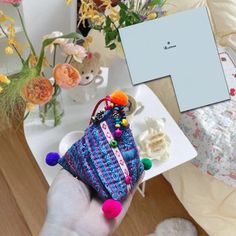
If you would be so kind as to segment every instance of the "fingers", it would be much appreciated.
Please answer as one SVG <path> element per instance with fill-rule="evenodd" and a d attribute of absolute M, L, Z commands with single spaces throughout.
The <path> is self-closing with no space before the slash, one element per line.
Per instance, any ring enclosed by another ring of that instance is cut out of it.
<path fill-rule="evenodd" d="M 69 196 L 76 196 L 81 199 L 83 199 L 89 201 L 91 200 L 90 190 L 88 186 L 84 183 L 69 173 L 67 170 L 61 169 L 53 182 L 53 183 L 50 188 L 49 193 L 53 192 L 55 194 L 62 195 L 66 197 L 66 192 L 68 195 Z"/>
<path fill-rule="evenodd" d="M 127 197 L 123 202 L 122 204 L 123 208 L 122 212 L 121 213 L 121 217 L 123 218 L 126 213 L 127 212 L 129 208 L 135 193 L 136 193 L 138 186 L 141 184 L 145 174 L 143 171 L 143 173 L 139 180 L 135 186 Z"/>

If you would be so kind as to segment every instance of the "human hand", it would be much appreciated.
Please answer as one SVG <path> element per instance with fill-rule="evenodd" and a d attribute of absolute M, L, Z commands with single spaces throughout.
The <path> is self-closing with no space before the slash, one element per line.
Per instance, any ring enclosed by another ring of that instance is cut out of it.
<path fill-rule="evenodd" d="M 87 185 L 73 176 L 65 170 L 61 170 L 55 179 L 49 190 L 47 204 L 48 213 L 43 227 L 39 236 L 52 236 L 57 235 L 64 236 L 62 235 L 71 236 L 104 236 L 112 234 L 119 225 L 124 217 L 129 207 L 136 189 L 135 187 L 124 202 L 122 202 L 122 212 L 117 218 L 108 220 L 104 216 L 101 209 L 102 202 L 92 195 Z"/>

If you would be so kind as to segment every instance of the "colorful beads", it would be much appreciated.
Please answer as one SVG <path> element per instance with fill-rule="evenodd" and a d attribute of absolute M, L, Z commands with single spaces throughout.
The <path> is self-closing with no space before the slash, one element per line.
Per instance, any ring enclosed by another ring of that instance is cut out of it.
<path fill-rule="evenodd" d="M 101 121 L 103 119 L 105 112 L 103 109 L 102 111 L 98 112 L 96 116 L 97 121 Z"/>
<path fill-rule="evenodd" d="M 96 116 L 91 117 L 91 121 L 94 123 L 101 121 L 104 117 L 105 113 L 105 112 L 106 111 L 102 110 L 96 114 Z"/>
<path fill-rule="evenodd" d="M 113 140 L 110 141 L 110 145 L 112 148 L 116 148 L 118 146 L 118 142 L 117 141 L 113 139 Z"/>
<path fill-rule="evenodd" d="M 132 178 L 130 176 L 126 176 L 125 179 L 127 185 L 131 184 L 131 182 Z"/>
<path fill-rule="evenodd" d="M 122 126 L 119 124 L 115 124 L 115 128 L 120 128 Z"/>
<path fill-rule="evenodd" d="M 106 111 L 111 109 L 111 106 L 110 105 L 106 105 L 105 108 Z"/>
<path fill-rule="evenodd" d="M 114 135 L 116 138 L 120 138 L 123 132 L 122 133 L 122 129 L 121 131 L 118 127 L 118 129 L 116 129 Z"/>
<path fill-rule="evenodd" d="M 129 124 L 127 119 L 122 119 L 121 124 L 126 127 L 129 125 L 127 124 Z"/>
<path fill-rule="evenodd" d="M 92 115 L 91 120 L 94 124 L 96 122 L 96 118 L 97 117 L 93 116 Z"/>

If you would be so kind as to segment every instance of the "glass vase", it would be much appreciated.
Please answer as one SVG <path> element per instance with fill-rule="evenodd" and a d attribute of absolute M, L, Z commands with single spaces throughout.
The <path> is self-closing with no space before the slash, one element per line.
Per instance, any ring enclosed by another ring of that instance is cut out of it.
<path fill-rule="evenodd" d="M 55 127 L 61 124 L 61 121 L 64 114 L 64 109 L 62 96 L 60 91 L 58 94 L 54 95 L 52 99 L 47 103 L 41 106 L 39 106 L 39 115 L 42 123 L 47 126 L 50 127 Z"/>

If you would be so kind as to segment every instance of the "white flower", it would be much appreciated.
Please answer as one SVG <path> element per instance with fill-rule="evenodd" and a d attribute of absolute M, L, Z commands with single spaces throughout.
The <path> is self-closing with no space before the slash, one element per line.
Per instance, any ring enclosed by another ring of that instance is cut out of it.
<path fill-rule="evenodd" d="M 60 45 L 62 46 L 68 42 L 68 39 L 61 38 L 57 38 L 59 39 L 55 39 L 48 47 L 51 54 L 54 51 L 55 47 L 55 45 Z M 63 36 L 63 33 L 59 31 L 55 31 L 50 34 L 44 36 L 43 39 L 43 40 L 48 39 L 50 39 L 58 37 Z"/>
<path fill-rule="evenodd" d="M 87 56 L 87 52 L 85 48 L 79 45 L 77 45 L 73 43 L 70 43 L 63 45 L 63 51 L 66 55 L 71 56 L 73 56 L 74 60 L 80 63 L 82 63 L 83 59 Z"/>

